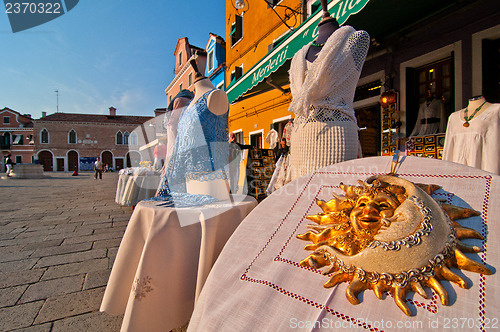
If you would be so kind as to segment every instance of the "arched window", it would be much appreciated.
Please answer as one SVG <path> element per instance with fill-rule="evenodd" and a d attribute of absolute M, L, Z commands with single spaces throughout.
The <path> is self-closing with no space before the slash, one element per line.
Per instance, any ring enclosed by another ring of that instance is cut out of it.
<path fill-rule="evenodd" d="M 77 142 L 77 137 L 76 133 L 72 128 L 68 134 L 68 140 L 69 144 L 76 144 Z"/>
<path fill-rule="evenodd" d="M 132 132 L 130 136 L 130 145 L 138 145 L 138 137 L 137 133 L 133 132 Z"/>
<path fill-rule="evenodd" d="M 123 134 L 119 131 L 116 135 L 116 144 L 123 144 Z"/>
<path fill-rule="evenodd" d="M 49 142 L 49 135 L 48 131 L 44 128 L 44 130 L 43 128 L 40 134 L 40 137 L 41 143 L 46 144 L 50 143 Z"/>
<path fill-rule="evenodd" d="M 129 142 L 129 133 L 127 132 L 125 132 L 123 142 L 123 144 L 127 144 L 128 146 Z"/>

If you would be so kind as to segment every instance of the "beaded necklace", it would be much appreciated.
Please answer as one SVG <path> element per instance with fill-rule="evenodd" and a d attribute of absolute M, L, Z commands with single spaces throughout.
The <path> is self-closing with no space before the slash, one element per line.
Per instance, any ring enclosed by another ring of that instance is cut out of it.
<path fill-rule="evenodd" d="M 473 118 L 486 102 L 485 100 L 474 112 L 469 118 L 468 113 L 468 105 L 464 111 L 464 118 L 465 122 L 463 124 L 464 127 L 468 127 L 470 126 L 469 121 Z"/>
<path fill-rule="evenodd" d="M 316 41 L 315 41 L 310 44 L 313 46 L 322 48 L 320 47 L 322 47 L 326 44 L 325 43 L 321 43 L 321 44 L 316 43 Z"/>

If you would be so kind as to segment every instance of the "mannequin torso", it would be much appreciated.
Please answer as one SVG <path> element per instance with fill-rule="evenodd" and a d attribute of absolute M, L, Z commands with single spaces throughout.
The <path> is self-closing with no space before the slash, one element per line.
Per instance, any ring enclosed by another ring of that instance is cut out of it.
<path fill-rule="evenodd" d="M 310 62 L 313 62 L 317 57 L 323 46 L 316 46 L 319 45 L 323 45 L 328 39 L 339 27 L 339 25 L 335 19 L 330 17 L 330 18 L 321 21 L 318 25 L 318 32 L 319 30 L 318 36 L 315 41 L 310 47 L 306 55 L 306 59 Z"/>
<path fill-rule="evenodd" d="M 461 117 L 464 121 L 465 122 L 466 121 L 465 116 L 469 117 L 473 115 L 474 113 L 474 118 L 478 116 L 486 110 L 492 104 L 487 102 L 483 96 L 473 98 L 469 99 L 469 102 L 467 108 L 467 113 L 469 114 L 465 114 L 465 110 L 464 108 L 461 112 Z M 478 108 L 480 109 L 476 112 L 475 112 Z M 470 118 L 469 121 L 471 120 Z"/>

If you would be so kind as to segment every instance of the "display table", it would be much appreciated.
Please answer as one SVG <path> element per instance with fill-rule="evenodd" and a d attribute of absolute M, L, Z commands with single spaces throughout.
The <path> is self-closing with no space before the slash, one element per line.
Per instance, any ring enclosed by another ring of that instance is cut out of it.
<path fill-rule="evenodd" d="M 437 295 L 427 287 L 428 300 L 410 291 L 406 297 L 406 302 L 414 316 L 408 317 L 397 307 L 391 294 L 387 291 L 379 301 L 370 289 L 360 293 L 358 297 L 361 303 L 353 306 L 346 298 L 347 282 L 327 289 L 322 286 L 329 278 L 315 269 L 302 267 L 299 263 L 311 253 L 303 249 L 308 242 L 296 239 L 296 235 L 305 233 L 310 222 L 304 217 L 321 212 L 315 199 L 330 200 L 333 192 L 342 194 L 339 183 L 354 185 L 372 175 L 389 173 L 392 157 L 371 157 L 332 165 L 293 181 L 268 197 L 244 220 L 227 243 L 212 270 L 197 303 L 189 324 L 188 331 L 283 331 L 296 329 L 302 331 L 338 330 L 371 331 L 394 331 L 403 329 L 413 331 L 438 331 L 453 327 L 457 330 L 486 330 L 499 327 L 500 279 L 497 271 L 500 267 L 500 224 L 497 219 L 500 214 L 500 177 L 474 168 L 439 160 L 405 156 L 397 171 L 400 177 L 411 181 L 443 186 L 432 195 L 458 206 L 469 207 L 481 212 L 483 216 L 458 220 L 463 224 L 477 230 L 486 237 L 486 241 L 468 238 L 464 242 L 484 247 L 484 252 L 466 255 L 477 261 L 482 259 L 495 274 L 485 275 L 452 269 L 468 281 L 470 289 L 463 289 L 447 281 L 441 282 L 449 295 L 449 306 L 442 305 Z"/>
<path fill-rule="evenodd" d="M 142 168 L 136 168 L 134 169 L 131 168 L 120 170 L 115 199 L 116 203 L 125 206 L 135 206 L 140 201 L 154 196 L 158 187 L 161 177 L 158 173 Z"/>
<path fill-rule="evenodd" d="M 119 249 L 102 302 L 101 310 L 114 315 L 125 314 L 122 325 L 122 331 L 167 331 L 184 325 L 189 319 L 197 297 L 216 259 L 228 239 L 241 222 L 257 204 L 254 198 L 241 195 L 234 195 L 231 202 L 220 202 L 200 207 L 174 209 L 158 206 L 156 202 L 143 201 L 137 205 L 128 225 Z"/>

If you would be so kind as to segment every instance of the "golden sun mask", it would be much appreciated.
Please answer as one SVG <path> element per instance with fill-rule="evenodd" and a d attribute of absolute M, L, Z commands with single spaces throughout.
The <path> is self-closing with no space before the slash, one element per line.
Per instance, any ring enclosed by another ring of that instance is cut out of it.
<path fill-rule="evenodd" d="M 318 200 L 317 204 L 324 211 L 306 218 L 316 223 L 307 227 L 312 230 L 296 236 L 299 239 L 311 242 L 304 249 L 314 252 L 300 262 L 301 265 L 319 269 L 324 267 L 323 274 L 331 276 L 323 287 L 329 288 L 343 282 L 350 282 L 346 292 L 347 299 L 353 304 L 360 303 L 356 295 L 367 289 L 373 290 L 376 296 L 381 300 L 385 291 L 391 291 L 397 305 L 407 316 L 412 314 L 406 303 L 405 298 L 407 291 L 414 291 L 423 297 L 428 298 L 423 286 L 431 287 L 438 294 L 443 305 L 448 305 L 448 295 L 440 281 L 447 280 L 455 283 L 463 288 L 468 288 L 467 282 L 449 268 L 453 267 L 483 274 L 491 274 L 490 270 L 482 264 L 468 258 L 463 252 L 480 252 L 481 248 L 463 243 L 460 239 L 469 238 L 484 239 L 478 232 L 470 228 L 463 227 L 454 220 L 480 215 L 476 211 L 436 202 L 429 195 L 440 187 L 433 185 L 416 185 L 408 181 L 392 176 L 374 176 L 363 182 L 358 180 L 359 186 L 340 185 L 346 196 L 335 196 L 328 202 Z"/>

